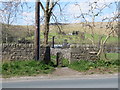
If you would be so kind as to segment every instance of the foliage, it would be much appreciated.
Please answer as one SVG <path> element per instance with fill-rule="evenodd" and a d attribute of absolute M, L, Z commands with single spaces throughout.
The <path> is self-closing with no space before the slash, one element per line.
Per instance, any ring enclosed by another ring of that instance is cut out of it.
<path fill-rule="evenodd" d="M 105 69 L 110 70 L 117 71 L 119 64 L 119 60 L 118 59 L 116 60 L 107 60 L 109 61 L 104 60 L 92 61 L 88 61 L 84 60 L 76 61 L 70 64 L 69 67 L 70 68 L 81 72 L 85 72 L 88 71 L 92 69 L 93 70 L 97 69 L 102 68 L 103 71 Z"/>
<path fill-rule="evenodd" d="M 73 62 L 69 65 L 68 66 L 69 68 L 82 72 L 89 74 L 87 73 L 91 74 L 96 73 L 101 73 L 99 74 L 104 73 L 111 73 L 118 72 L 119 65 L 120 65 L 119 61 L 120 59 L 118 57 L 119 54 L 117 53 L 107 53 L 106 56 L 107 54 L 107 58 L 110 60 L 103 60 L 91 61 L 87 60 L 89 61 L 85 60 L 82 60 Z"/>
<path fill-rule="evenodd" d="M 2 65 L 2 73 L 3 77 L 7 78 L 5 77 L 20 76 L 28 76 L 40 74 L 46 74 L 51 73 L 54 69 L 53 64 L 51 61 L 47 66 L 43 61 L 39 62 L 41 61 L 30 60 L 28 61 L 18 61 L 4 62 Z"/>
<path fill-rule="evenodd" d="M 25 61 L 10 61 L 4 62 L 1 64 L 2 68 L 2 69 L 1 71 L 0 69 L 0 74 L 2 70 L 2 73 L 3 77 L 5 78 L 17 76 L 31 76 L 41 74 L 48 74 L 52 72 L 56 66 L 56 56 L 52 55 L 51 58 L 52 60 L 47 66 L 44 61 L 27 60 Z M 91 69 L 93 74 L 94 71 L 94 73 L 98 72 L 102 73 L 100 72 L 107 73 L 107 72 L 110 73 L 117 72 L 118 70 L 119 65 L 120 65 L 118 57 L 118 54 L 116 53 L 109 53 L 108 52 L 107 57 L 109 57 L 109 60 L 103 60 L 91 61 L 83 60 L 72 62 L 73 63 L 69 64 L 68 60 L 63 58 L 63 65 L 61 66 L 66 67 L 68 67 L 75 70 L 82 72 L 88 72 L 89 72 L 89 74 Z"/>

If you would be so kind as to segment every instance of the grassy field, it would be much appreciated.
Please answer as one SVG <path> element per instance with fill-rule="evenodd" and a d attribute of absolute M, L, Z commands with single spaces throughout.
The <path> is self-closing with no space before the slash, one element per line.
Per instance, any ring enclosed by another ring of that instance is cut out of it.
<path fill-rule="evenodd" d="M 80 35 L 74 36 L 76 35 L 72 36 L 74 35 L 57 35 L 56 33 L 55 37 L 56 35 L 55 42 L 58 43 L 63 43 L 64 40 L 67 39 L 68 43 L 91 43 L 91 41 L 87 38 L 89 38 L 95 41 L 95 43 L 98 43 L 100 35 L 95 34 L 94 36 L 94 40 L 91 35 L 91 34 L 86 33 L 85 35 L 85 39 L 83 40 Z M 114 43 L 118 42 L 118 37 L 114 37 L 112 36 L 108 39 L 107 43 Z M 50 34 L 49 38 L 49 42 L 53 41 L 52 40 L 52 36 L 54 35 Z M 104 35 L 102 40 L 106 40 L 104 39 L 108 36 Z M 41 34 L 41 36 L 42 36 L 42 35 Z M 42 39 L 42 38 L 41 37 L 41 39 Z"/>
<path fill-rule="evenodd" d="M 120 54 L 118 53 L 108 53 L 106 54 L 108 59 L 112 60 L 116 60 L 119 59 Z"/>
<path fill-rule="evenodd" d="M 91 34 L 87 33 L 84 34 L 85 38 L 86 39 L 82 39 L 81 36 L 82 35 L 65 35 L 59 34 L 55 32 L 50 32 L 49 37 L 49 42 L 52 42 L 52 37 L 55 36 L 55 43 L 60 44 L 62 44 L 65 39 L 67 39 L 68 43 L 72 44 L 73 43 L 92 43 L 91 40 L 87 39 L 89 38 L 93 40 L 95 41 L 93 42 L 98 43 L 100 36 L 103 36 L 102 40 L 104 41 L 105 40 L 107 36 L 105 35 L 94 34 L 94 39 L 92 38 Z M 118 41 L 118 37 L 116 36 L 110 36 L 110 37 L 107 42 L 109 44 L 113 43 L 117 43 Z M 40 36 L 41 40 L 41 43 L 43 41 L 44 37 L 43 38 L 43 33 L 42 31 Z M 34 35 L 33 37 L 30 38 L 34 39 Z"/>
<path fill-rule="evenodd" d="M 91 41 L 87 38 L 93 39 L 91 35 L 92 32 L 91 29 L 86 26 L 87 27 L 83 27 L 82 24 L 83 23 L 73 23 L 75 24 L 70 24 L 60 25 L 61 31 L 66 33 L 66 34 L 74 32 L 72 31 L 77 31 L 84 32 L 85 39 L 83 39 L 81 38 L 81 34 L 76 36 L 70 35 L 66 35 L 58 34 L 59 29 L 58 28 L 56 25 L 50 25 L 49 40 L 49 42 L 52 42 L 52 37 L 55 36 L 55 43 L 60 43 L 62 44 L 65 38 L 66 39 L 68 40 L 68 43 L 91 43 Z M 23 38 L 28 39 L 26 40 L 34 41 L 34 35 L 35 27 L 33 26 L 25 26 L 15 25 L 11 25 L 8 31 L 8 35 L 9 34 L 13 37 L 18 39 L 19 40 Z M 95 25 L 96 23 L 96 27 L 94 29 L 94 40 L 96 44 L 99 40 L 99 37 L 102 36 L 103 36 L 103 41 L 106 37 L 106 36 L 110 30 L 111 29 L 105 29 L 105 27 L 107 24 L 107 22 L 105 22 L 101 24 L 101 22 L 96 22 Z M 118 38 L 115 32 L 109 39 L 107 43 L 114 43 L 118 42 Z M 43 26 L 42 24 L 40 28 L 41 34 L 40 33 L 41 42 L 41 44 L 44 38 L 43 34 L 44 30 L 43 31 Z M 103 26 L 103 28 L 100 28 L 100 26 Z M 113 24 L 116 25 L 116 24 L 117 23 Z"/>
<path fill-rule="evenodd" d="M 61 25 L 60 28 L 61 26 L 61 31 L 65 32 L 67 34 L 72 33 L 74 31 L 79 31 L 83 33 L 84 32 L 85 39 L 83 39 L 81 38 L 81 34 L 80 34 L 76 36 L 74 35 L 75 36 L 71 35 L 64 35 L 58 34 L 59 29 L 58 28 L 57 26 L 53 25 L 50 26 L 49 41 L 50 43 L 52 40 L 52 36 L 55 36 L 56 37 L 55 40 L 56 43 L 61 43 L 65 40 L 63 39 L 67 39 L 69 43 L 91 43 L 91 41 L 87 38 L 89 38 L 95 41 L 95 43 L 98 43 L 100 37 L 103 36 L 103 39 L 101 40 L 105 40 L 106 36 L 107 38 L 108 32 L 111 30 L 109 29 L 105 29 L 105 25 L 108 24 L 104 22 L 104 27 L 102 28 L 97 27 L 98 24 L 99 27 L 101 23 L 99 22 L 98 22 L 95 28 L 94 29 L 94 40 L 92 37 L 92 32 L 90 28 L 86 27 L 81 27 L 83 26 L 79 23 L 75 24 Z M 113 33 L 108 40 L 107 43 L 114 43 L 118 42 L 118 38 L 116 34 L 117 33 Z M 41 36 L 41 42 L 43 39 L 43 27 L 41 27 L 41 34 L 40 38 Z"/>

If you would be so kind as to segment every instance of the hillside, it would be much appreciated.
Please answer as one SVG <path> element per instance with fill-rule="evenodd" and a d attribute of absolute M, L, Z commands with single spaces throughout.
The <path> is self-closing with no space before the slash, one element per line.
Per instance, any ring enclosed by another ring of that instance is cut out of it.
<path fill-rule="evenodd" d="M 69 41 L 67 42 L 74 43 L 77 41 L 77 43 L 81 42 L 80 34 L 79 36 L 75 36 L 63 35 L 59 34 L 59 29 L 61 29 L 61 31 L 65 33 L 66 34 L 72 33 L 74 31 L 79 31 L 83 33 L 83 32 L 85 33 L 85 37 L 93 38 L 91 36 L 92 32 L 91 28 L 89 26 L 85 25 L 82 23 L 77 23 L 67 24 L 63 23 L 65 24 L 59 24 L 59 28 L 58 27 L 56 24 L 50 24 L 50 31 L 49 38 L 49 42 L 51 42 L 52 38 L 51 40 L 52 36 L 57 36 L 55 37 L 59 40 L 56 40 L 56 43 L 60 43 L 63 42 L 64 39 L 66 39 Z M 10 25 L 8 30 L 5 29 L 6 25 L 1 26 L 3 27 L 3 31 L 4 33 L 8 33 L 9 34 L 8 38 L 9 37 L 17 38 L 17 41 L 19 38 L 19 40 L 23 38 L 27 39 L 28 40 L 32 40 L 33 42 L 34 38 L 34 34 L 35 28 L 34 26 L 30 26 L 14 25 Z M 104 23 L 98 22 L 96 22 L 95 25 L 94 31 L 95 41 L 98 41 L 99 37 L 99 36 L 104 35 L 104 39 L 110 30 L 111 29 L 105 29 L 107 24 L 109 23 L 107 22 L 102 22 Z M 110 42 L 117 42 L 118 39 L 117 34 L 118 33 L 113 33 L 110 39 Z M 43 41 L 43 26 L 42 24 L 40 28 L 41 32 L 41 41 Z M 87 40 L 86 40 L 83 42 L 91 42 Z M 113 23 L 114 27 L 117 23 Z M 3 37 L 7 37 L 4 35 L 3 33 Z M 89 23 L 90 25 L 93 23 Z"/>
<path fill-rule="evenodd" d="M 22 40 L 21 39 L 30 37 L 34 35 L 34 27 L 32 26 L 27 26 L 13 25 L 9 25 L 9 26 L 5 24 L 2 24 L 2 38 L 3 42 L 17 42 L 18 40 Z"/>
<path fill-rule="evenodd" d="M 89 26 L 85 25 L 82 23 L 74 23 L 74 24 L 60 25 L 62 31 L 64 31 L 66 33 L 70 33 L 74 31 L 86 32 L 87 33 L 91 34 L 91 28 Z M 108 22 L 102 22 L 104 23 L 98 22 L 95 23 L 94 33 L 97 34 L 102 35 L 104 35 L 102 34 L 107 35 L 110 30 L 111 29 L 107 29 L 106 31 L 105 27 L 106 29 L 106 25 L 108 25 Z M 55 31 L 59 30 L 57 26 L 55 24 L 54 26 L 50 26 L 51 29 L 50 30 L 51 32 L 55 32 Z M 114 27 L 117 23 L 113 23 Z M 92 25 L 92 23 L 88 23 L 91 25 Z"/>

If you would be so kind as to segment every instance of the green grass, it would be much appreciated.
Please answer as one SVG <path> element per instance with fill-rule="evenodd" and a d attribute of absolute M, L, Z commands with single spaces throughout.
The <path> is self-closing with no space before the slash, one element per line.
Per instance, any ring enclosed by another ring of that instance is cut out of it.
<path fill-rule="evenodd" d="M 2 76 L 5 78 L 13 77 L 18 76 L 35 76 L 41 74 L 48 74 L 53 72 L 55 67 L 56 67 L 56 56 L 53 56 L 52 54 L 51 59 L 52 61 L 47 65 L 42 61 L 43 62 L 33 60 L 19 61 L 10 61 L 4 62 L 1 64 L 0 65 L 2 66 L 2 70 L 1 70 L 0 69 L 0 73 L 1 75 L 1 71 L 2 71 Z M 120 64 L 118 58 L 118 53 L 107 53 L 107 56 L 109 60 L 105 60 L 89 61 L 83 60 L 72 62 L 73 63 L 69 64 L 68 60 L 63 58 L 62 65 L 62 67 L 68 67 L 75 70 L 82 72 L 96 73 L 97 72 L 102 73 L 100 72 L 105 73 L 111 73 L 116 72 L 118 71 L 118 67 Z M 92 72 L 90 71 L 91 69 L 92 71 Z"/>
<path fill-rule="evenodd" d="M 31 60 L 27 61 L 18 61 L 4 62 L 2 65 L 2 74 L 4 78 L 8 77 L 19 76 L 31 76 L 41 74 L 46 74 L 51 73 L 54 69 L 54 64 L 51 62 L 47 65 L 43 62 Z"/>
<path fill-rule="evenodd" d="M 2 73 L 2 75 L 4 78 L 8 78 L 18 76 L 35 76 L 41 74 L 49 74 L 53 72 L 55 67 L 56 67 L 56 56 L 52 56 L 51 58 L 52 60 L 48 65 L 46 64 L 42 61 L 40 61 L 42 62 L 33 60 L 19 61 L 21 60 L 17 61 L 10 61 L 4 62 L 1 64 L 2 66 L 0 73 Z M 61 66 L 68 66 L 68 61 L 67 59 L 63 59 L 63 65 Z"/>
<path fill-rule="evenodd" d="M 75 36 L 62 35 L 58 34 L 58 30 L 59 31 L 57 26 L 55 25 L 50 25 L 49 38 L 49 42 L 53 41 L 52 40 L 52 36 L 56 36 L 57 40 L 56 38 L 55 43 L 59 43 L 62 44 L 64 39 L 67 39 L 69 43 L 91 43 L 91 41 L 86 39 L 84 40 L 81 39 L 80 36 L 81 35 Z M 16 38 L 25 38 L 25 39 L 34 41 L 34 28 L 35 30 L 34 26 L 24 26 L 16 25 L 10 25 L 10 30 L 9 34 L 15 37 Z M 91 35 L 91 31 L 92 33 L 91 28 L 90 30 L 87 26 L 86 28 L 82 27 L 80 23 L 75 23 L 73 24 L 63 25 L 59 27 L 62 27 L 61 30 L 62 31 L 66 33 L 66 34 L 71 33 L 74 31 L 76 31 L 85 32 L 85 36 L 88 38 L 92 38 Z M 103 40 L 106 38 L 106 34 L 107 35 L 109 30 L 107 30 L 107 33 L 105 28 L 101 28 L 95 27 L 94 30 L 95 43 L 97 43 L 99 39 L 100 34 L 101 35 L 104 35 Z M 107 43 L 114 43 L 118 42 L 118 38 L 116 35 L 115 37 L 111 36 L 108 41 Z M 44 38 L 44 34 L 43 36 L 44 29 L 42 25 L 41 26 L 41 30 L 40 34 L 41 42 L 41 44 Z M 101 25 L 101 22 L 97 22 L 95 23 L 96 27 L 98 24 L 98 26 Z M 103 25 L 104 26 L 108 23 L 104 22 Z M 115 26 L 118 23 L 114 23 Z M 28 33 L 30 33 L 30 36 L 28 36 Z M 14 32 L 14 35 L 11 33 Z M 29 27 L 29 31 L 28 28 L 28 27 Z M 89 24 L 91 24 L 90 22 Z"/>
<path fill-rule="evenodd" d="M 92 34 L 86 33 L 85 34 L 85 39 L 83 40 L 80 35 L 64 35 L 58 34 L 54 32 L 50 32 L 49 35 L 49 42 L 52 42 L 52 36 L 55 36 L 55 43 L 60 44 L 58 43 L 62 44 L 65 39 L 67 39 L 68 43 L 92 43 L 88 38 L 92 39 L 93 40 L 92 36 L 90 35 Z M 116 37 L 110 36 L 110 37 L 107 42 L 108 44 L 113 43 L 119 42 L 118 41 L 118 37 Z M 102 35 L 94 34 L 94 42 L 97 43 L 98 43 L 99 39 L 99 37 Z M 104 34 L 102 40 L 104 41 L 107 36 L 105 35 Z M 41 34 L 41 38 L 43 41 L 43 34 Z"/>
<path fill-rule="evenodd" d="M 70 68 L 81 72 L 94 73 L 98 73 L 96 72 L 101 73 L 111 73 L 118 72 L 118 68 L 120 64 L 119 61 L 118 55 L 120 54 L 117 53 L 107 53 L 107 56 L 108 60 L 101 60 L 91 61 L 87 60 L 89 61 L 83 60 L 73 62 L 69 65 L 67 66 Z"/>
<path fill-rule="evenodd" d="M 74 70 L 76 70 L 82 72 L 97 73 L 97 72 L 100 73 L 113 73 L 118 71 L 119 62 L 118 57 L 118 53 L 107 53 L 107 58 L 110 60 L 103 60 L 91 61 L 87 60 L 89 61 L 85 60 L 83 60 L 72 62 L 73 63 L 69 64 L 68 60 L 63 58 L 63 66 L 68 67 Z M 56 65 L 56 61 L 54 60 L 56 60 L 56 56 L 52 56 L 52 59 L 55 65 Z M 93 72 L 90 71 L 91 69 L 92 71 Z"/>
<path fill-rule="evenodd" d="M 105 73 L 107 73 L 103 71 L 106 70 L 107 70 L 111 72 L 117 72 L 118 71 L 119 61 L 117 60 L 104 61 L 106 60 L 91 61 L 81 60 L 80 61 L 76 61 L 70 64 L 68 67 L 75 70 L 82 72 L 86 72 L 92 69 L 92 71 L 96 71 L 97 69 L 101 71 L 101 70 Z"/>
<path fill-rule="evenodd" d="M 107 42 L 108 43 L 113 43 L 118 42 L 118 37 L 114 36 L 116 37 L 111 36 L 110 37 Z M 99 39 L 101 35 L 95 34 L 94 35 L 94 39 L 95 43 L 98 43 Z M 92 39 L 92 38 L 91 34 L 86 33 L 85 36 L 88 38 Z M 104 34 L 102 40 L 104 41 L 105 40 L 107 36 L 105 35 Z"/>
<path fill-rule="evenodd" d="M 91 32 L 92 31 L 88 28 L 85 29 L 85 31 L 84 30 L 84 28 L 79 25 L 81 24 L 72 24 L 68 25 L 63 25 L 61 29 L 63 31 L 67 34 L 69 33 L 73 33 L 71 32 L 78 30 L 76 31 L 85 32 L 85 37 L 86 37 L 85 41 L 84 39 L 83 41 L 80 37 L 80 35 L 75 36 L 71 35 L 73 36 L 67 35 L 61 35 L 57 33 L 58 29 L 56 26 L 50 26 L 49 38 L 49 42 L 51 42 L 52 38 L 51 40 L 52 36 L 55 36 L 56 37 L 55 42 L 56 43 L 61 43 L 62 44 L 64 39 L 67 39 L 68 41 L 68 43 L 90 43 L 92 42 L 86 38 L 90 38 L 91 39 L 92 39 Z M 105 28 L 98 28 L 96 27 L 94 31 L 94 39 L 95 43 L 98 43 L 99 39 L 99 36 L 103 36 L 103 39 L 101 40 L 105 40 L 106 36 L 107 38 L 108 33 L 107 33 L 109 31 L 108 29 L 107 32 L 106 33 L 106 30 Z M 107 42 L 108 43 L 114 43 L 118 42 L 118 37 L 116 36 L 112 37 L 114 36 L 110 36 L 110 37 Z M 41 31 L 41 39 L 43 39 L 43 34 L 42 33 L 44 32 Z"/>
<path fill-rule="evenodd" d="M 57 28 L 55 28 L 55 26 L 49 28 L 53 30 L 50 30 L 49 35 L 49 40 L 47 41 L 52 42 L 52 37 L 55 36 L 55 43 L 60 44 L 62 44 L 65 38 L 66 40 L 67 38 L 68 43 L 89 43 L 87 44 L 92 43 L 91 41 L 86 38 L 89 38 L 93 40 L 92 35 L 91 37 L 91 33 L 87 32 L 85 34 L 86 39 L 83 40 L 80 35 L 66 35 L 58 34 L 57 32 Z M 104 41 L 107 36 L 103 34 L 97 33 L 96 34 L 96 30 L 94 34 L 94 39 L 95 43 L 98 43 L 100 36 L 104 36 L 103 37 L 102 41 L 103 39 Z M 110 37 L 107 42 L 109 44 L 118 42 L 118 37 L 116 36 L 112 37 L 114 36 L 110 36 Z M 64 26 L 66 28 L 64 31 L 64 27 L 62 31 L 66 32 L 67 31 L 67 34 L 73 32 L 70 30 L 71 31 L 67 30 L 70 28 L 68 28 Z M 40 34 L 41 41 L 43 41 L 44 37 L 42 29 L 41 32 L 41 36 Z M 78 29 L 74 29 L 72 30 L 76 30 Z M 82 30 L 81 32 L 83 32 Z"/>
<path fill-rule="evenodd" d="M 120 59 L 118 58 L 119 54 L 120 53 L 107 53 L 107 58 L 111 60 L 115 60 Z"/>

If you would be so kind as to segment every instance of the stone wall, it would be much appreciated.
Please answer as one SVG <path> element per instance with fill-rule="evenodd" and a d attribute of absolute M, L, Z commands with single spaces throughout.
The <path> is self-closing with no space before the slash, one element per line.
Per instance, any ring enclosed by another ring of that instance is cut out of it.
<path fill-rule="evenodd" d="M 70 48 L 64 48 L 66 49 L 58 48 L 52 48 L 51 50 L 51 54 L 56 55 L 57 52 L 61 52 L 63 55 L 63 57 L 69 59 L 69 61 L 82 60 L 96 60 L 100 58 L 97 56 L 97 52 L 99 51 L 99 47 L 95 45 L 96 46 L 90 45 L 76 45 L 74 46 L 70 46 Z M 116 45 L 106 45 L 105 48 L 106 53 L 120 53 L 120 48 Z"/>
<path fill-rule="evenodd" d="M 98 58 L 97 54 L 98 50 L 97 48 L 95 49 L 94 47 L 94 49 L 90 47 L 78 47 L 74 48 L 71 48 L 70 55 L 71 53 L 70 59 L 71 61 L 78 60 L 97 60 Z"/>
<path fill-rule="evenodd" d="M 32 44 L 2 44 L 2 60 L 29 60 L 34 58 L 34 45 Z"/>
<path fill-rule="evenodd" d="M 34 44 L 3 44 L 1 45 L 2 51 L 2 57 L 1 55 L 2 59 L 3 60 L 31 60 L 35 59 L 35 53 Z M 42 61 L 43 59 L 43 53 L 45 49 L 45 47 L 41 46 L 40 49 L 40 57 Z"/>
<path fill-rule="evenodd" d="M 66 48 L 63 49 L 59 48 L 51 48 L 50 52 L 52 53 L 50 54 L 56 55 L 57 52 L 61 52 L 63 55 L 63 57 L 69 59 L 71 61 L 83 59 L 81 60 L 95 60 L 99 58 L 96 56 L 96 52 L 98 52 L 98 48 L 97 46 L 87 45 L 81 45 L 81 46 Z M 32 44 L 3 44 L 1 45 L 2 47 L 2 60 L 30 60 L 34 59 L 35 55 L 34 57 L 35 54 L 34 53 L 35 49 L 34 51 L 34 45 Z M 41 47 L 40 50 L 40 57 L 43 58 L 43 52 L 45 48 L 43 47 Z M 1 54 L 0 56 L 1 58 Z"/>
<path fill-rule="evenodd" d="M 58 53 L 56 52 L 61 52 L 62 53 L 64 58 L 70 59 L 71 55 L 70 57 L 70 53 L 71 49 L 69 48 L 64 49 L 58 48 L 51 48 L 51 53 L 52 55 L 56 55 Z"/>
<path fill-rule="evenodd" d="M 98 59 L 96 51 L 97 52 L 98 52 L 98 48 L 94 46 L 95 47 L 91 46 L 79 46 L 80 47 L 65 48 L 67 49 L 53 48 L 51 50 L 51 54 L 56 55 L 57 52 L 61 52 L 63 55 L 63 57 L 69 59 L 70 61 L 81 60 L 97 60 Z"/>

